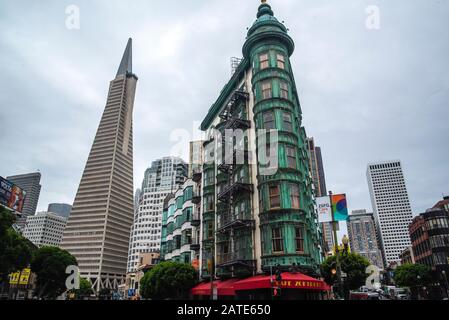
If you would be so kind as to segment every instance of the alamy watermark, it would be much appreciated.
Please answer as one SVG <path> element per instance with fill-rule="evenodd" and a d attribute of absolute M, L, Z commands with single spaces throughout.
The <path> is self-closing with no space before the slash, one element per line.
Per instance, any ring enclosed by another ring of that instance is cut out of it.
<path fill-rule="evenodd" d="M 381 287 L 380 276 L 380 270 L 377 266 L 373 265 L 371 265 L 366 268 L 366 274 L 368 274 L 365 284 L 366 287 L 371 290 L 376 290 L 380 288 Z"/>
<path fill-rule="evenodd" d="M 369 5 L 371 6 L 367 6 L 365 11 L 366 11 L 367 16 L 365 21 L 365 25 L 368 30 L 379 30 L 380 28 L 380 9 L 378 6 L 374 5 Z"/>
<path fill-rule="evenodd" d="M 200 140 L 204 142 L 204 147 L 202 152 L 205 157 L 201 158 L 193 159 L 193 165 L 203 164 L 232 165 L 257 165 L 260 175 L 270 176 L 277 173 L 279 166 L 279 135 L 278 130 L 257 129 L 252 132 L 250 130 L 234 129 L 228 129 L 220 130 L 213 128 L 208 131 L 207 138 L 203 137 Z M 188 130 L 178 129 L 172 132 L 169 139 L 173 142 L 176 142 L 171 149 L 170 155 L 175 156 L 181 156 L 183 147 L 192 141 Z M 299 152 L 297 152 L 297 157 L 299 156 Z M 196 151 L 201 153 L 201 150 Z"/>
<path fill-rule="evenodd" d="M 79 30 L 80 28 L 80 10 L 78 6 L 76 5 L 68 5 L 65 9 L 66 18 L 65 21 L 65 25 L 68 30 Z"/>
<path fill-rule="evenodd" d="M 68 265 L 66 269 L 65 273 L 70 275 L 66 278 L 65 284 L 67 289 L 67 290 L 71 290 L 76 289 L 77 291 L 80 287 L 80 274 L 78 266 L 74 265 Z"/>

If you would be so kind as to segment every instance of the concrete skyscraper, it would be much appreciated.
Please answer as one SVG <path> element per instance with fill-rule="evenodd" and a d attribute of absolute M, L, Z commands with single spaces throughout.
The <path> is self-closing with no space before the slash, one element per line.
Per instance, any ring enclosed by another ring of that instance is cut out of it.
<path fill-rule="evenodd" d="M 322 159 L 321 148 L 315 145 L 314 138 L 307 138 L 307 142 L 309 158 L 309 166 L 315 192 L 315 197 L 323 197 L 327 195 L 327 191 L 323 163 Z M 323 239 L 328 248 L 325 248 L 328 252 L 331 251 L 334 246 L 333 227 L 331 222 L 325 222 L 321 224 L 323 235 Z"/>
<path fill-rule="evenodd" d="M 366 258 L 374 265 L 383 268 L 383 259 L 378 244 L 375 224 L 373 214 L 371 213 L 367 213 L 366 210 L 353 210 L 348 219 L 348 233 L 351 251 L 360 254 Z"/>
<path fill-rule="evenodd" d="M 22 230 L 25 226 L 27 217 L 35 214 L 37 207 L 41 189 L 40 181 L 41 179 L 41 175 L 39 171 L 34 173 L 23 174 L 11 176 L 5 178 L 10 181 L 25 191 L 26 193 L 24 204 L 22 211 L 22 217 L 17 219 L 16 223 Z"/>
<path fill-rule="evenodd" d="M 115 79 L 111 81 L 106 106 L 97 131 L 81 180 L 63 238 L 62 246 L 76 257 L 82 278 L 89 278 L 98 292 L 101 288 L 116 288 L 125 279 L 130 230 L 133 218 L 133 150 L 132 117 L 137 78 L 132 72 L 132 40 L 129 39 Z"/>
<path fill-rule="evenodd" d="M 164 199 L 170 194 L 174 193 L 185 182 L 188 172 L 188 166 L 182 159 L 174 157 L 165 157 L 161 159 L 153 161 L 151 167 L 146 170 L 145 173 L 134 214 L 134 222 L 131 231 L 129 246 L 127 271 L 132 273 L 139 264 L 139 253 L 154 253 L 160 251 L 163 207 Z"/>
<path fill-rule="evenodd" d="M 384 261 L 387 267 L 391 263 L 400 261 L 399 256 L 403 250 L 411 245 L 408 227 L 412 220 L 412 213 L 403 173 L 400 161 L 389 161 L 369 164 L 367 170 L 367 177 L 369 190 L 379 239 Z"/>

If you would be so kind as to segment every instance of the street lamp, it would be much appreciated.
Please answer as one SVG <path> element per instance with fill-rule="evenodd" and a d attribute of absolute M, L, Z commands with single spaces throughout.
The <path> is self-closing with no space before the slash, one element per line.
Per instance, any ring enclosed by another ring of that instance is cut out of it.
<path fill-rule="evenodd" d="M 343 238 L 342 237 L 342 242 L 344 247 L 344 251 L 345 253 L 349 253 L 349 239 L 345 234 Z"/>
<path fill-rule="evenodd" d="M 443 269 L 442 274 L 443 275 L 445 282 L 446 295 L 449 299 L 449 285 L 448 280 L 446 275 L 446 271 L 444 270 Z"/>
<path fill-rule="evenodd" d="M 417 277 L 418 283 L 417 288 L 418 286 L 418 300 L 420 300 L 420 286 L 421 288 L 420 282 L 421 278 L 419 274 Z"/>

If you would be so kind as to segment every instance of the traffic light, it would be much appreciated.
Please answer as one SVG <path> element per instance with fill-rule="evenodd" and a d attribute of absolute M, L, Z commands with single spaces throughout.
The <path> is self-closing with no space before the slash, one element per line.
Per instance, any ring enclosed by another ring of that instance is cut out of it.
<path fill-rule="evenodd" d="M 282 272 L 280 268 L 280 266 L 278 263 L 276 266 L 275 276 L 276 274 L 276 281 L 281 281 L 282 279 Z"/>
<path fill-rule="evenodd" d="M 279 287 L 273 287 L 272 290 L 272 294 L 273 298 L 279 298 L 281 295 L 281 288 Z"/>
<path fill-rule="evenodd" d="M 331 273 L 332 275 L 336 275 L 337 273 L 337 266 L 335 261 L 333 262 L 332 262 L 330 266 L 331 268 Z"/>
<path fill-rule="evenodd" d="M 276 272 L 276 281 L 282 281 L 282 274 L 281 270 L 278 269 Z"/>

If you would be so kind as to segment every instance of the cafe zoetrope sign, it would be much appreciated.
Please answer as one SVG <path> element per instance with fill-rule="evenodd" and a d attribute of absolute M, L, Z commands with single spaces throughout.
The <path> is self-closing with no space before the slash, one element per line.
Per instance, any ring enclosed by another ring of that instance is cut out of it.
<path fill-rule="evenodd" d="M 318 282 L 305 280 L 282 280 L 280 281 L 274 281 L 274 285 L 278 287 L 285 288 L 291 288 L 302 289 L 300 288 L 307 289 L 318 289 L 322 287 L 323 286 L 322 282 Z"/>

